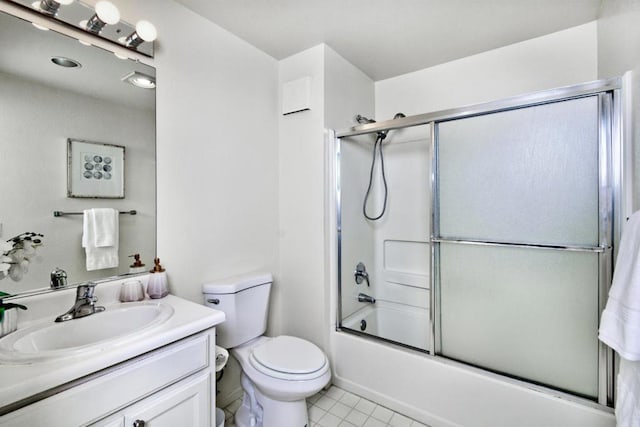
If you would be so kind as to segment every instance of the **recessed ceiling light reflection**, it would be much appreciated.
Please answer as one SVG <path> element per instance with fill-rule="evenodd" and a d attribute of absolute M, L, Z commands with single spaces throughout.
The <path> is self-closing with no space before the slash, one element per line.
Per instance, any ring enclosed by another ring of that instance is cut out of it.
<path fill-rule="evenodd" d="M 139 72 L 135 71 L 128 74 L 122 78 L 122 81 L 126 82 L 140 88 L 149 89 L 153 89 L 156 87 L 155 78 Z"/>
<path fill-rule="evenodd" d="M 56 57 L 51 57 L 51 62 L 55 64 L 56 65 L 66 68 L 80 68 L 83 66 L 77 61 L 69 58 L 58 56 L 54 56 Z"/>
<path fill-rule="evenodd" d="M 32 25 L 39 30 L 45 31 L 49 31 L 49 28 L 46 27 L 41 25 L 34 22 L 32 22 Z"/>

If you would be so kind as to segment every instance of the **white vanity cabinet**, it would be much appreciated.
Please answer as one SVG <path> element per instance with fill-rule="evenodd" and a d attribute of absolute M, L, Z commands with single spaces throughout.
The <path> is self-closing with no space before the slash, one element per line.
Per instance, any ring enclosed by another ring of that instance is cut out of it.
<path fill-rule="evenodd" d="M 48 392 L 48 397 L 0 417 L 0 426 L 61 427 L 86 426 L 115 427 L 153 427 L 174 426 L 205 427 L 215 426 L 215 328 L 211 328 L 97 372 Z"/>
<path fill-rule="evenodd" d="M 178 426 L 207 427 L 213 424 L 210 420 L 209 404 L 210 400 L 210 382 L 211 378 L 209 373 L 199 373 L 147 398 L 116 414 L 90 425 L 93 427 L 173 427 Z"/>

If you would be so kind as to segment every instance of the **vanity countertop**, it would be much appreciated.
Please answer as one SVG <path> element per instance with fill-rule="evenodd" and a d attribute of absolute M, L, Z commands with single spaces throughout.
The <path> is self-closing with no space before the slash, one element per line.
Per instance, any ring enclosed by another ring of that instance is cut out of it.
<path fill-rule="evenodd" d="M 145 299 L 149 303 L 159 303 L 169 306 L 173 309 L 173 314 L 161 324 L 148 328 L 127 337 L 108 340 L 92 345 L 91 350 L 49 360 L 0 361 L 0 413 L 5 413 L 19 402 L 47 392 L 68 383 L 161 347 L 204 330 L 214 327 L 225 320 L 225 313 L 172 295 L 155 300 Z M 73 305 L 75 298 L 75 287 L 49 293 L 21 298 L 14 300 L 29 307 L 27 311 L 21 311 L 18 323 L 18 331 L 22 327 L 27 327 L 42 318 L 50 318 L 52 325 L 56 316 L 64 312 Z M 111 307 L 124 306 L 132 303 L 119 303 L 118 298 L 121 284 L 132 278 L 98 284 L 95 291 L 98 300 L 97 305 L 105 305 L 108 311 Z M 146 285 L 147 276 L 139 276 L 134 278 L 141 281 Z M 95 317 L 94 323 L 102 313 L 97 313 L 86 318 Z M 82 322 L 85 318 L 79 318 L 67 322 Z"/>

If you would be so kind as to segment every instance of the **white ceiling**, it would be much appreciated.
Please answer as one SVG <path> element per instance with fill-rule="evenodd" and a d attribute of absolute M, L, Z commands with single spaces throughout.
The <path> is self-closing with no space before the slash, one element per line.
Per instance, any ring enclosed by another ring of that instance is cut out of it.
<path fill-rule="evenodd" d="M 597 18 L 601 0 L 176 0 L 187 7 L 240 37 L 278 60 L 324 42 L 376 81 L 435 65 L 593 21 Z"/>

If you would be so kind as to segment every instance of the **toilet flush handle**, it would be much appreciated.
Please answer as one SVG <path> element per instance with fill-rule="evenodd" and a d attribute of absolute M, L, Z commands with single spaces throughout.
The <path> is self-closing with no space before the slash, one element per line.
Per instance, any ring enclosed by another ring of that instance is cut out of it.
<path fill-rule="evenodd" d="M 215 304 L 213 305 L 218 305 L 220 302 L 220 300 L 216 298 L 212 298 L 214 299 L 207 299 L 207 302 L 210 303 Z"/>

